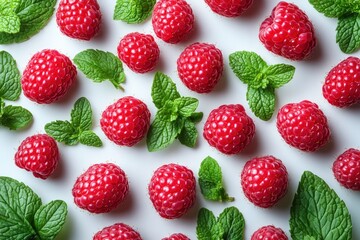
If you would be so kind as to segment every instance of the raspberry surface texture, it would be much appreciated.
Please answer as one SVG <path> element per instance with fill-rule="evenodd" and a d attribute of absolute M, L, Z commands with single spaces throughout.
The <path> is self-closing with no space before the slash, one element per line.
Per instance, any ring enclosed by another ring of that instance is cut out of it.
<path fill-rule="evenodd" d="M 148 192 L 154 207 L 161 217 L 168 219 L 172 219 L 179 218 L 185 214 L 194 204 L 196 197 L 196 181 L 193 172 L 187 167 L 171 163 L 172 164 L 167 164 L 160 167 L 155 171 L 148 186 Z"/>
<path fill-rule="evenodd" d="M 277 115 L 277 127 L 278 131 L 286 143 L 303 151 L 312 152 L 317 150 L 329 142 L 331 134 L 327 119 L 323 112 L 319 109 L 318 105 L 307 100 L 305 100 L 298 103 L 290 103 L 283 106 L 279 111 Z"/>
<path fill-rule="evenodd" d="M 226 0 L 206 0 L 204 1 L 208 4 L 212 11 L 223 16 L 230 17 L 235 17 L 239 16 L 245 12 L 253 3 L 253 0 L 234 0 L 230 1 Z"/>
<path fill-rule="evenodd" d="M 279 228 L 274 227 L 276 226 L 268 225 L 270 226 L 266 226 L 262 227 L 253 233 L 251 240 L 288 240 L 288 238 L 283 230 Z"/>
<path fill-rule="evenodd" d="M 276 54 L 292 60 L 301 60 L 309 56 L 315 47 L 316 43 L 314 28 L 308 17 L 299 7 L 294 4 L 281 1 L 274 9 L 273 8 L 271 15 L 263 21 L 260 27 L 259 36 L 260 40 L 268 50 Z"/>
<path fill-rule="evenodd" d="M 288 180 L 288 175 L 287 170 L 285 166 L 282 161 L 272 156 L 266 156 L 250 159 L 245 165 L 241 174 L 241 182 L 242 188 L 246 197 L 255 205 L 263 208 L 267 208 L 271 207 L 277 203 L 287 192 Z"/>
<path fill-rule="evenodd" d="M 101 128 L 105 134 L 110 140 L 119 145 L 126 146 L 132 146 L 142 140 L 146 134 L 150 126 L 150 112 L 148 109 L 146 104 L 140 100 L 130 96 L 127 96 L 120 99 L 106 108 L 101 117 L 100 122 Z"/>
<path fill-rule="evenodd" d="M 190 240 L 190 238 L 189 238 L 185 235 L 181 233 L 177 233 L 173 234 L 168 237 L 161 239 L 164 240 Z"/>
<path fill-rule="evenodd" d="M 104 228 L 98 232 L 94 235 L 93 240 L 142 240 L 140 234 L 131 227 L 129 225 L 122 223 L 117 223 L 110 226 Z"/>
<path fill-rule="evenodd" d="M 247 115 L 243 106 L 239 104 L 231 104 L 229 105 L 223 105 L 211 111 L 205 123 L 203 131 L 203 135 L 209 144 L 217 149 L 221 152 L 227 154 L 236 154 L 242 151 L 252 140 L 255 134 L 255 125 L 252 119 Z"/>
<path fill-rule="evenodd" d="M 109 212 L 117 207 L 126 197 L 129 191 L 129 186 L 127 178 L 124 171 L 117 165 L 110 163 L 104 163 L 100 164 L 95 164 L 91 166 L 82 174 L 78 177 L 73 187 L 72 192 L 75 204 L 79 207 L 93 213 L 104 213 Z"/>
<path fill-rule="evenodd" d="M 212 44 L 204 43 L 195 43 L 187 47 L 186 47 L 179 57 L 177 61 L 177 68 L 179 77 L 181 80 L 189 89 L 198 93 L 207 93 L 211 92 L 219 81 L 222 75 L 223 69 L 223 59 L 221 51 Z"/>
<path fill-rule="evenodd" d="M 33 56 L 28 63 L 23 73 L 21 81 L 23 93 L 29 99 L 40 104 L 50 104 L 62 98 L 70 89 L 76 79 L 77 73 L 76 68 L 68 57 L 60 53 L 56 50 L 45 49 L 33 55 Z"/>
<path fill-rule="evenodd" d="M 351 189 L 356 191 L 360 191 L 360 150 L 358 149 L 350 148 L 344 152 L 334 161 L 332 169 L 336 179 L 340 184 L 346 188 Z"/>
<path fill-rule="evenodd" d="M 60 155 L 58 147 L 56 141 L 51 137 L 45 134 L 37 134 L 29 137 L 22 141 L 15 155 L 15 163 L 18 167 L 26 170 L 32 172 L 35 177 L 43 179 L 47 179 L 51 175 L 52 175 L 58 165 L 60 159 Z"/>

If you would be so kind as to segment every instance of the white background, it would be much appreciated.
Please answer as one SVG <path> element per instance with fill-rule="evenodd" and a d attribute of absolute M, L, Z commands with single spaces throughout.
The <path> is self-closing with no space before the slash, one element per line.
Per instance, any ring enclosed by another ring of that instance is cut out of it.
<path fill-rule="evenodd" d="M 57 103 L 46 105 L 39 105 L 30 101 L 23 94 L 16 103 L 5 102 L 6 104 L 21 105 L 30 110 L 34 116 L 34 123 L 26 129 L 16 132 L 0 127 L 0 175 L 10 176 L 29 185 L 42 199 L 44 203 L 58 198 L 67 202 L 69 211 L 66 225 L 57 239 L 83 240 L 92 238 L 95 232 L 119 221 L 135 227 L 144 239 L 160 239 L 176 232 L 181 232 L 193 239 L 197 238 L 195 233 L 197 214 L 200 207 L 207 207 L 217 215 L 226 207 L 235 206 L 243 213 L 246 222 L 245 239 L 249 239 L 253 232 L 262 226 L 272 224 L 282 228 L 290 238 L 288 219 L 290 206 L 300 178 L 303 171 L 309 170 L 323 178 L 338 194 L 345 202 L 351 214 L 354 228 L 353 239 L 360 239 L 360 193 L 345 189 L 338 184 L 334 178 L 331 169 L 332 164 L 336 157 L 350 147 L 360 148 L 360 105 L 345 109 L 339 109 L 330 105 L 322 96 L 321 89 L 325 76 L 330 69 L 348 56 L 340 51 L 335 42 L 336 19 L 330 19 L 315 11 L 308 1 L 293 1 L 307 13 L 314 25 L 318 44 L 314 52 L 307 61 L 293 62 L 268 52 L 258 39 L 258 30 L 261 23 L 270 13 L 272 8 L 280 1 L 256 0 L 253 5 L 243 16 L 236 18 L 226 18 L 213 13 L 203 0 L 188 0 L 195 14 L 196 24 L 191 36 L 181 43 L 172 46 L 155 37 L 161 51 L 161 61 L 154 71 L 146 74 L 136 74 L 124 66 L 126 76 L 125 91 L 116 90 L 110 82 L 100 84 L 94 83 L 78 71 L 77 82 L 66 97 Z M 118 146 L 108 140 L 100 129 L 99 122 L 102 111 L 113 102 L 128 94 L 143 100 L 148 106 L 153 118 L 156 112 L 150 94 L 153 76 L 155 71 L 161 71 L 173 78 L 181 95 L 197 97 L 200 101 L 198 110 L 204 112 L 204 119 L 197 125 L 200 135 L 196 149 L 190 149 L 177 142 L 167 149 L 156 153 L 148 153 L 144 140 L 132 148 Z M 155 168 L 167 163 L 177 163 L 187 166 L 193 170 L 196 178 L 201 161 L 209 155 L 218 160 L 223 172 L 223 179 L 229 195 L 235 197 L 235 203 L 217 203 L 204 200 L 197 185 L 197 201 L 191 210 L 182 218 L 175 220 L 163 220 L 155 211 L 148 197 L 147 185 Z M 44 124 L 56 120 L 68 120 L 74 103 L 81 96 L 87 97 L 92 104 L 94 121 L 93 129 L 102 138 L 104 145 L 101 149 L 79 145 L 69 146 L 58 144 L 61 154 L 61 161 L 54 175 L 46 180 L 34 178 L 31 173 L 17 167 L 14 162 L 14 154 L 22 140 L 31 135 L 44 132 Z M 72 58 L 80 51 L 91 48 L 109 51 L 115 54 L 118 43 L 125 34 L 136 31 L 154 35 L 150 19 L 140 25 L 128 25 L 120 21 L 111 20 L 116 1 L 104 1 L 99 1 L 103 15 L 101 31 L 97 37 L 88 42 L 71 39 L 63 35 L 57 27 L 54 14 L 47 26 L 38 34 L 27 41 L 19 44 L 1 45 L 0 50 L 7 50 L 16 60 L 21 73 L 32 55 L 45 48 L 56 49 Z M 271 120 L 265 122 L 255 117 L 251 112 L 245 99 L 246 86 L 238 80 L 229 68 L 228 55 L 239 50 L 256 51 L 269 64 L 285 63 L 294 65 L 296 70 L 293 80 L 276 92 L 277 96 L 276 111 Z M 127 174 L 130 185 L 130 193 L 124 203 L 111 213 L 95 215 L 80 209 L 73 203 L 71 189 L 77 177 L 94 163 L 111 162 L 118 164 Z M 290 147 L 282 139 L 276 130 L 276 113 L 280 107 L 289 102 L 298 102 L 306 99 L 316 102 L 327 116 L 332 133 L 331 142 L 322 149 L 314 153 L 306 153 Z M 253 141 L 242 153 L 232 156 L 227 156 L 210 147 L 202 136 L 203 125 L 210 111 L 220 105 L 231 103 L 242 103 L 256 124 L 256 135 Z M 287 195 L 275 206 L 269 209 L 262 209 L 254 206 L 244 197 L 240 183 L 240 173 L 246 161 L 254 156 L 273 155 L 283 161 L 289 171 L 289 186 Z M 183 49 L 195 41 L 212 43 L 222 50 L 224 58 L 224 70 L 223 77 L 214 91 L 210 94 L 202 95 L 189 91 L 179 80 L 176 69 L 176 60 Z M 359 52 L 352 54 L 359 56 Z"/>

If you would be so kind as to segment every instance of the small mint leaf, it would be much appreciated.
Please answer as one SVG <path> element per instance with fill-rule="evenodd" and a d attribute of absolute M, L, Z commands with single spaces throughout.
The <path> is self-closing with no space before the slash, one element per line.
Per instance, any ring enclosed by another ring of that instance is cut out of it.
<path fill-rule="evenodd" d="M 190 117 L 192 113 L 194 113 L 198 106 L 199 102 L 196 98 L 188 97 L 181 97 L 174 100 L 174 103 L 178 108 L 179 115 L 186 118 L 186 117 Z"/>
<path fill-rule="evenodd" d="M 337 18 L 349 14 L 347 13 L 351 13 L 351 9 L 348 3 L 348 1 L 340 0 L 309 0 L 309 1 L 318 12 L 323 13 L 326 17 Z"/>
<path fill-rule="evenodd" d="M 0 124 L 4 126 L 9 128 L 11 130 L 15 130 L 23 128 L 27 126 L 32 122 L 33 118 L 31 112 L 26 109 L 19 106 L 15 106 L 9 105 L 4 107 L 3 112 L 0 119 Z"/>
<path fill-rule="evenodd" d="M 342 17 L 339 18 L 338 23 L 337 29 L 336 41 L 339 45 L 340 49 L 345 53 L 352 53 L 357 50 L 360 46 L 360 13 L 353 13 L 355 14 L 346 15 Z"/>
<path fill-rule="evenodd" d="M 169 77 L 164 74 L 158 71 L 155 75 L 152 86 L 151 94 L 153 101 L 155 105 L 158 109 L 162 108 L 168 100 L 174 100 L 180 97 L 180 95 L 177 90 L 175 83 Z"/>
<path fill-rule="evenodd" d="M 193 112 L 189 118 L 189 120 L 193 122 L 193 123 L 197 123 L 201 121 L 203 117 L 203 112 L 194 112 L 194 114 Z"/>
<path fill-rule="evenodd" d="M 249 86 L 248 87 L 246 97 L 249 104 L 250 108 L 255 115 L 256 116 L 265 121 L 269 120 L 272 116 L 275 109 L 275 92 L 274 88 L 264 88 L 266 89 L 260 88 L 256 89 Z"/>
<path fill-rule="evenodd" d="M 92 131 L 91 130 L 87 130 L 80 133 L 79 140 L 80 143 L 88 146 L 99 147 L 103 146 L 102 145 L 102 142 L 100 138 Z"/>
<path fill-rule="evenodd" d="M 198 213 L 196 230 L 197 238 L 199 240 L 216 240 L 223 239 L 224 231 L 221 224 L 218 223 L 213 213 L 209 210 L 205 208 L 201 208 Z"/>
<path fill-rule="evenodd" d="M 20 73 L 17 67 L 16 62 L 13 58 L 8 52 L 4 51 L 0 51 L 0 98 L 3 98 L 7 100 L 14 101 L 18 99 L 21 93 Z"/>
<path fill-rule="evenodd" d="M 85 131 L 90 129 L 92 125 L 92 111 L 90 103 L 85 97 L 80 97 L 75 103 L 73 108 L 71 112 L 71 121 L 72 126 L 80 132 Z"/>
<path fill-rule="evenodd" d="M 18 16 L 14 12 L 10 11 L 0 11 L 0 32 L 10 33 L 11 34 L 18 33 L 20 30 L 20 20 Z"/>
<path fill-rule="evenodd" d="M 117 0 L 115 7 L 113 19 L 115 20 L 119 20 L 132 24 L 140 23 L 144 21 L 151 15 L 152 11 L 153 8 L 156 2 L 156 0 Z"/>
<path fill-rule="evenodd" d="M 198 135 L 198 133 L 195 125 L 196 124 L 191 121 L 187 119 L 186 119 L 184 123 L 184 125 L 178 137 L 180 143 L 188 147 L 192 147 L 191 148 L 195 147 Z"/>
<path fill-rule="evenodd" d="M 157 115 L 157 117 L 163 121 L 175 121 L 179 116 L 179 114 L 178 109 L 179 111 L 178 105 L 175 104 L 174 101 L 168 100 L 162 108 L 158 110 Z"/>
<path fill-rule="evenodd" d="M 275 64 L 277 65 L 272 65 L 268 67 L 265 73 L 265 74 L 270 86 L 274 88 L 278 88 L 284 85 L 290 81 L 293 77 L 295 72 L 295 67 L 291 66 L 292 65 L 280 64 Z"/>
<path fill-rule="evenodd" d="M 218 220 L 224 230 L 224 234 L 222 239 L 241 240 L 245 239 L 244 238 L 245 221 L 243 216 L 239 210 L 235 207 L 228 207 L 219 215 Z"/>
<path fill-rule="evenodd" d="M 56 141 L 61 142 L 67 145 L 74 145 L 78 143 L 78 134 L 79 134 L 73 126 L 69 121 L 61 121 L 57 120 L 59 121 L 54 121 L 49 123 L 45 125 L 45 132 L 49 135 L 53 137 Z"/>

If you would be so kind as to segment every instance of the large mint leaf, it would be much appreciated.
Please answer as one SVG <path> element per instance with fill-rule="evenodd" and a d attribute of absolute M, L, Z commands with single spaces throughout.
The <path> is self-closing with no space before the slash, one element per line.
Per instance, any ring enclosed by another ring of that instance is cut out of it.
<path fill-rule="evenodd" d="M 159 109 L 164 106 L 167 101 L 170 100 L 174 100 L 180 97 L 180 95 L 177 90 L 175 83 L 171 80 L 171 78 L 160 72 L 156 72 L 153 82 L 151 93 L 152 98 L 155 105 L 158 109 Z"/>
<path fill-rule="evenodd" d="M 291 207 L 290 228 L 291 235 L 294 240 L 312 239 L 331 240 L 352 240 L 352 226 L 350 214 L 345 204 L 334 191 L 327 184 L 324 180 L 309 171 L 305 171 L 302 176 Z"/>
<path fill-rule="evenodd" d="M 27 126 L 32 122 L 33 118 L 32 114 L 26 109 L 19 106 L 15 106 L 9 105 L 4 107 L 3 112 L 0 118 L 0 124 L 4 126 L 9 128 L 11 130 L 15 130 L 26 127 Z"/>
<path fill-rule="evenodd" d="M 338 22 L 336 40 L 339 45 L 340 49 L 345 53 L 351 53 L 357 50 L 360 46 L 360 13 L 356 13 L 348 15 L 339 18 Z"/>
<path fill-rule="evenodd" d="M 223 231 L 222 227 L 220 223 L 219 225 L 213 213 L 209 210 L 205 208 L 201 208 L 198 214 L 196 231 L 197 237 L 198 240 L 216 240 L 223 239 L 224 229 Z"/>
<path fill-rule="evenodd" d="M 318 12 L 322 13 L 326 16 L 328 17 L 337 18 L 345 15 L 351 12 L 351 9 L 348 3 L 350 1 L 342 0 L 309 0 L 309 1 Z"/>
<path fill-rule="evenodd" d="M 21 93 L 20 73 L 18 69 L 15 61 L 11 55 L 7 52 L 5 51 L 1 51 L 0 54 L 0 98 L 5 98 L 3 99 L 14 101 L 18 99 Z"/>
<path fill-rule="evenodd" d="M 119 20 L 124 21 L 124 22 L 133 24 L 142 22 L 150 16 L 153 8 L 156 2 L 156 0 L 117 0 L 115 7 L 114 13 L 114 17 L 113 15 L 114 20 Z"/>
<path fill-rule="evenodd" d="M 59 121 L 54 121 L 49 123 L 45 125 L 45 132 L 49 135 L 53 137 L 56 141 L 65 143 L 67 145 L 74 145 L 78 143 L 78 134 L 79 134 L 73 126 L 69 121 L 63 121 L 57 120 Z"/>
<path fill-rule="evenodd" d="M 295 67 L 294 67 L 290 65 L 282 64 L 276 64 L 268 67 L 265 72 L 265 77 L 271 87 L 275 88 L 279 88 L 281 87 L 287 83 L 293 78 L 295 71 Z"/>
<path fill-rule="evenodd" d="M 250 86 L 248 86 L 246 97 L 249 104 L 250 108 L 254 114 L 258 117 L 263 120 L 268 120 L 272 117 L 275 107 L 275 92 L 274 88 L 269 87 L 264 89 L 263 88 L 259 88 L 255 89 Z"/>
<path fill-rule="evenodd" d="M 75 103 L 73 108 L 71 112 L 71 123 L 74 128 L 78 129 L 79 132 L 83 131 L 88 130 L 91 128 L 92 124 L 92 111 L 90 103 L 85 97 L 80 97 Z"/>
<path fill-rule="evenodd" d="M 222 213 L 218 216 L 218 221 L 221 225 L 224 231 L 224 234 L 222 239 L 229 240 L 243 240 L 244 238 L 245 221 L 243 216 L 239 210 L 235 207 L 229 207 L 225 209 L 224 209 Z"/>

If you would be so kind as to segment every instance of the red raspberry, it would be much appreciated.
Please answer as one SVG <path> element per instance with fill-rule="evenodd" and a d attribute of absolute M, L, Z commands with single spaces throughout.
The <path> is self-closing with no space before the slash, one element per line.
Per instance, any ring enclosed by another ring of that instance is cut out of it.
<path fill-rule="evenodd" d="M 267 208 L 271 207 L 275 204 L 285 195 L 287 191 L 288 181 L 288 174 L 286 168 L 282 162 L 282 161 L 272 156 L 265 156 L 263 157 L 253 158 L 246 163 L 241 174 L 241 183 L 245 196 L 255 205 L 263 208 Z"/>
<path fill-rule="evenodd" d="M 192 171 L 186 167 L 175 164 L 168 164 L 160 167 L 155 171 L 148 186 L 149 195 L 154 207 L 161 217 L 168 219 L 172 219 L 179 218 L 187 212 L 194 204 L 196 196 L 196 181 Z"/>
<path fill-rule="evenodd" d="M 24 95 L 31 100 L 40 104 L 47 104 L 55 102 L 65 95 L 69 90 L 76 78 L 77 73 L 76 68 L 68 57 L 55 50 L 46 49 L 37 53 L 31 58 L 24 71 L 21 82 Z"/>
<path fill-rule="evenodd" d="M 223 105 L 218 108 L 211 111 L 206 122 L 205 123 L 203 131 L 203 135 L 210 145 L 216 148 L 221 152 L 227 154 L 236 154 L 240 152 L 250 143 L 253 138 L 255 134 L 255 126 L 253 120 L 247 115 L 243 106 L 239 104 L 233 104 L 229 105 Z"/>
<path fill-rule="evenodd" d="M 20 145 L 15 155 L 15 163 L 18 167 L 26 170 L 32 172 L 35 177 L 43 179 L 46 179 L 53 173 L 57 166 L 60 158 L 59 150 L 56 141 L 51 137 L 45 134 L 38 134 L 26 138 Z"/>
<path fill-rule="evenodd" d="M 150 125 L 150 113 L 145 103 L 140 100 L 130 96 L 128 96 L 120 99 L 116 102 L 106 108 L 106 110 L 102 113 L 102 117 L 100 121 L 101 128 L 105 134 L 110 140 L 119 145 L 126 146 L 133 146 L 145 137 Z"/>
<path fill-rule="evenodd" d="M 89 40 L 97 34 L 100 28 L 101 20 L 101 13 L 100 8 L 96 0 L 61 0 L 58 7 L 56 15 L 56 20 L 57 24 L 60 28 L 61 32 L 67 36 L 72 38 L 85 40 Z"/>
<path fill-rule="evenodd" d="M 159 59 L 160 51 L 158 46 L 154 39 L 151 35 L 134 32 L 126 35 L 120 42 L 117 48 L 118 55 L 121 60 L 133 71 L 139 73 L 143 73 L 148 72 L 154 69 Z"/>
<path fill-rule="evenodd" d="M 346 188 L 354 190 L 360 191 L 360 150 L 352 148 L 350 148 L 340 155 L 335 161 L 332 168 L 334 175 L 336 179 L 340 184 Z"/>
<path fill-rule="evenodd" d="M 239 16 L 245 12 L 252 4 L 254 0 L 231 0 L 233 1 L 225 0 L 205 0 L 205 1 L 210 7 L 214 12 L 227 17 L 235 17 Z"/>
<path fill-rule="evenodd" d="M 155 34 L 161 39 L 166 42 L 174 44 L 180 42 L 184 37 L 190 33 L 193 28 L 194 22 L 194 17 L 191 6 L 184 0 L 160 0 L 155 4 L 152 16 L 152 23 Z"/>
<path fill-rule="evenodd" d="M 117 207 L 125 198 L 128 193 L 129 189 L 128 181 L 124 171 L 116 165 L 111 163 L 105 163 L 101 164 L 95 164 L 91 166 L 81 175 L 77 179 L 73 187 L 72 192 L 75 204 L 79 207 L 93 213 L 104 213 L 109 212 Z"/>
<path fill-rule="evenodd" d="M 279 111 L 277 115 L 277 128 L 283 139 L 290 145 L 304 151 L 312 152 L 317 150 L 327 143 L 330 138 L 330 128 L 329 130 L 327 119 L 323 112 L 319 109 L 318 105 L 305 99 L 299 103 L 290 103 L 283 106 Z"/>
<path fill-rule="evenodd" d="M 262 227 L 253 233 L 251 240 L 288 240 L 288 238 L 282 229 L 274 227 L 275 226 L 270 225 L 268 226 L 266 226 Z"/>
<path fill-rule="evenodd" d="M 123 223 L 117 223 L 110 226 L 104 228 L 100 231 L 95 234 L 93 238 L 93 240 L 142 240 L 142 239 L 139 233 L 129 226 Z"/>
<path fill-rule="evenodd" d="M 360 59 L 356 57 L 348 57 L 333 68 L 331 70 L 326 77 L 325 82 L 322 88 L 323 95 L 328 102 L 333 105 L 339 107 L 347 107 L 351 105 L 360 101 Z"/>
<path fill-rule="evenodd" d="M 181 54 L 177 61 L 177 68 L 179 76 L 182 81 L 189 89 L 199 93 L 207 93 L 212 91 L 218 82 L 221 77 L 223 70 L 223 59 L 221 51 L 212 44 L 202 43 L 194 43 L 186 48 Z"/>
<path fill-rule="evenodd" d="M 313 26 L 305 13 L 294 4 L 285 2 L 280 2 L 273 10 L 270 17 L 269 17 L 263 21 L 260 27 L 259 37 L 261 41 L 269 51 L 292 60 L 301 60 L 310 55 L 316 44 L 316 40 Z"/>
<path fill-rule="evenodd" d="M 161 239 L 164 240 L 190 240 L 187 236 L 181 233 L 175 233 L 177 234 L 173 234 L 168 237 Z"/>

